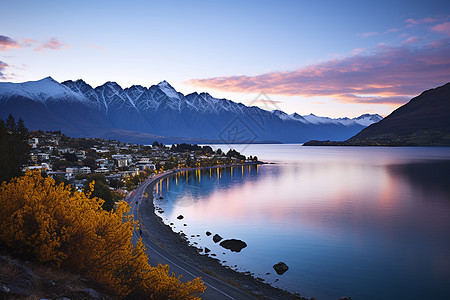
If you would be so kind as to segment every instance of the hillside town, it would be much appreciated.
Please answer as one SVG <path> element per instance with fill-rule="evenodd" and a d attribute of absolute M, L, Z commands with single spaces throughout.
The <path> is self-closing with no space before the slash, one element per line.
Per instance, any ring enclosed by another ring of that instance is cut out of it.
<path fill-rule="evenodd" d="M 202 146 L 186 144 L 182 144 L 167 146 L 156 141 L 151 145 L 139 145 L 97 138 L 73 138 L 65 136 L 59 131 L 31 131 L 29 140 L 30 150 L 30 157 L 29 164 L 23 167 L 23 171 L 30 170 L 40 170 L 60 182 L 69 183 L 78 190 L 82 190 L 86 185 L 89 178 L 102 178 L 111 190 L 123 194 L 133 189 L 148 176 L 172 169 L 203 167 L 236 164 L 257 161 L 257 157 L 245 157 L 233 149 L 224 154 L 221 149 L 214 150 L 209 146 Z"/>

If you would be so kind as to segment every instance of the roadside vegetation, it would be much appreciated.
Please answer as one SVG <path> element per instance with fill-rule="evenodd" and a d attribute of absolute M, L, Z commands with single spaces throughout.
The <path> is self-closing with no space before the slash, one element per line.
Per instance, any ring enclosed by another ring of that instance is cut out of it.
<path fill-rule="evenodd" d="M 131 241 L 134 226 L 137 226 L 129 212 L 129 206 L 123 201 L 118 204 L 115 211 L 107 211 L 102 208 L 104 200 L 90 195 L 95 183 L 90 185 L 91 191 L 85 192 L 75 191 L 63 183 L 57 185 L 53 179 L 41 176 L 39 171 L 28 171 L 24 176 L 12 179 L 9 183 L 5 181 L 0 188 L 0 246 L 2 251 L 19 258 L 71 271 L 88 277 L 100 283 L 108 290 L 121 297 L 160 299 L 198 299 L 206 288 L 200 278 L 184 283 L 173 274 L 169 275 L 169 266 L 150 266 L 141 239 L 134 246 Z"/>

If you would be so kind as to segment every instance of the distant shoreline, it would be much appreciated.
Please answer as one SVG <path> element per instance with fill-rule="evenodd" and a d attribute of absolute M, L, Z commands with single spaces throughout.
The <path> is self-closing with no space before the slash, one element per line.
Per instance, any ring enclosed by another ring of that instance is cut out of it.
<path fill-rule="evenodd" d="M 409 144 L 405 143 L 387 142 L 384 143 L 380 142 L 360 142 L 338 141 L 328 141 L 330 140 L 324 141 L 312 140 L 302 144 L 302 146 L 330 146 L 334 147 L 338 146 L 345 147 L 450 147 L 450 144 L 438 144 L 440 143 L 432 144 Z"/>

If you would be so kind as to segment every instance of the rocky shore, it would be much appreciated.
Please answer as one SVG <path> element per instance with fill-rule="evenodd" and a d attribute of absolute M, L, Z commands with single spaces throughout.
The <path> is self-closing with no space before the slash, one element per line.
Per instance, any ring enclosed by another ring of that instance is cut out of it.
<path fill-rule="evenodd" d="M 149 238 L 176 257 L 192 265 L 194 265 L 203 272 L 209 275 L 217 278 L 229 284 L 239 288 L 260 299 L 312 299 L 303 297 L 297 294 L 293 294 L 265 283 L 262 279 L 253 277 L 251 273 L 240 273 L 220 264 L 218 260 L 207 255 L 201 255 L 197 248 L 189 245 L 185 236 L 173 232 L 170 226 L 166 225 L 160 217 L 155 214 L 155 209 L 153 201 L 154 188 L 157 181 L 147 186 L 146 192 L 150 196 L 139 203 L 138 216 L 142 227 Z M 164 178 L 172 174 L 167 174 Z"/>

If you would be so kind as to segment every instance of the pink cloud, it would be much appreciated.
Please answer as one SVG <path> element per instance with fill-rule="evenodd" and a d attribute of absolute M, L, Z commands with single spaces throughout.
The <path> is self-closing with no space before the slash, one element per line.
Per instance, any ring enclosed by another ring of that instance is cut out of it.
<path fill-rule="evenodd" d="M 393 28 L 386 30 L 385 34 L 386 33 L 396 32 L 400 30 L 400 28 Z"/>
<path fill-rule="evenodd" d="M 6 51 L 15 48 L 20 48 L 20 45 L 15 41 L 9 37 L 2 35 L 0 35 L 0 51 Z"/>
<path fill-rule="evenodd" d="M 439 21 L 438 19 L 427 17 L 428 18 L 416 19 L 411 18 L 404 21 L 408 23 L 411 24 L 416 25 L 420 24 L 424 24 L 431 23 Z"/>
<path fill-rule="evenodd" d="M 96 49 L 96 50 L 100 50 L 101 51 L 106 50 L 102 47 L 94 44 L 89 43 L 85 43 L 85 46 Z"/>
<path fill-rule="evenodd" d="M 422 39 L 416 36 L 411 36 L 413 37 L 410 37 L 402 42 L 403 45 L 409 45 L 418 43 L 418 42 Z"/>
<path fill-rule="evenodd" d="M 61 42 L 57 39 L 55 38 L 51 38 L 50 40 L 46 42 L 34 49 L 32 50 L 35 51 L 43 51 L 44 49 L 59 50 L 63 50 L 69 48 L 70 46 Z"/>
<path fill-rule="evenodd" d="M 377 32 L 365 32 L 367 33 L 358 34 L 358 36 L 360 36 L 364 38 L 376 35 L 378 35 L 381 33 Z"/>
<path fill-rule="evenodd" d="M 195 86 L 230 92 L 249 93 L 258 93 L 263 92 L 270 95 L 300 96 L 307 97 L 321 96 L 332 97 L 345 102 L 372 103 L 404 103 L 408 99 L 424 90 L 443 84 L 450 81 L 450 39 L 420 47 L 413 47 L 406 45 L 395 47 L 380 45 L 363 53 L 356 53 L 345 58 L 334 59 L 301 68 L 294 71 L 272 72 L 254 76 L 231 76 L 189 80 L 185 83 Z"/>
<path fill-rule="evenodd" d="M 431 30 L 437 32 L 444 34 L 448 36 L 450 36 L 450 22 L 444 22 L 446 23 L 439 24 L 432 27 Z"/>
<path fill-rule="evenodd" d="M 31 46 L 39 41 L 32 39 L 24 39 L 22 45 L 26 47 L 27 47 Z"/>

